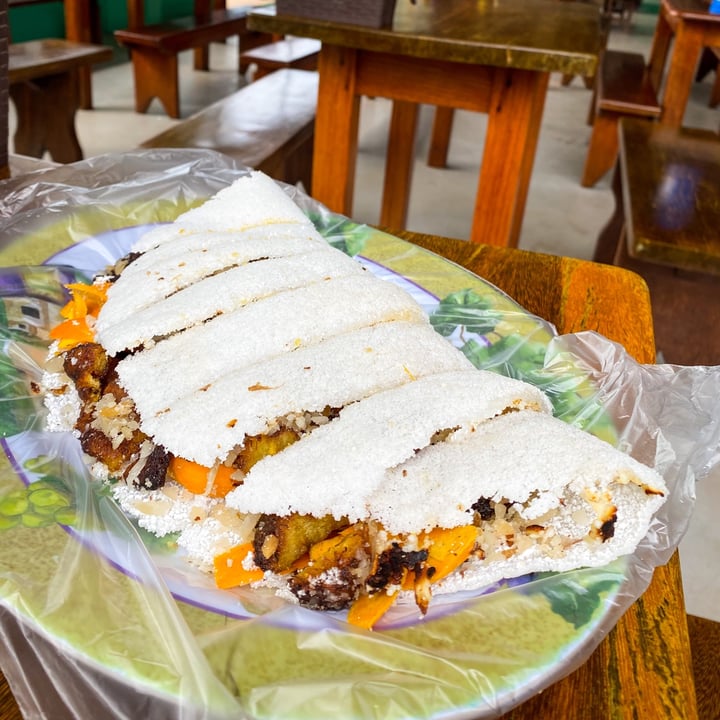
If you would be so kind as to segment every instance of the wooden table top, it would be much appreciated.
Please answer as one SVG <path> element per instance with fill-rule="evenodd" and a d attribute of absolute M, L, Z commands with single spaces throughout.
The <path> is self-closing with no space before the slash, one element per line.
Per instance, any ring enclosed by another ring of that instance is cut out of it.
<path fill-rule="evenodd" d="M 469 2 L 465 0 L 424 0 L 415 4 L 408 0 L 397 0 L 392 28 L 379 29 L 307 18 L 276 14 L 274 8 L 255 9 L 249 16 L 248 27 L 254 30 L 317 38 L 326 43 L 368 50 L 472 64 L 478 64 L 587 75 L 593 75 L 601 45 L 603 19 L 598 5 L 592 2 L 559 2 L 555 0 L 499 0 L 495 2 Z"/>
<path fill-rule="evenodd" d="M 620 140 L 621 167 L 625 192 L 624 204 L 627 226 L 627 248 L 631 257 L 699 272 L 720 275 L 720 239 L 718 235 L 720 224 L 720 139 L 717 134 L 705 130 L 669 127 L 642 120 L 625 118 L 621 121 Z"/>
<path fill-rule="evenodd" d="M 9 80 L 10 84 L 34 79 L 52 74 L 61 74 L 79 67 L 112 59 L 112 51 L 111 47 L 72 42 L 61 39 L 44 39 L 18 43 L 11 43 L 9 47 Z"/>
<path fill-rule="evenodd" d="M 690 651 L 677 552 L 667 565 L 656 569 L 650 588 L 630 609 L 581 668 L 509 713 L 506 717 L 515 720 L 550 718 L 593 720 L 621 717 L 692 719 L 697 717 Z M 655 353 L 649 298 L 646 286 L 638 276 L 620 268 L 569 258 L 538 254 L 509 248 L 480 245 L 410 232 L 395 232 L 400 236 L 446 257 L 484 277 L 510 294 L 528 310 L 553 322 L 560 333 L 595 330 L 620 343 L 640 362 L 652 363 Z M 12 699 L 5 684 L 0 689 L 0 703 L 4 720 L 21 720 L 21 715 L 13 713 Z"/>
<path fill-rule="evenodd" d="M 709 0 L 663 0 L 662 5 L 668 12 L 680 16 L 684 19 L 696 19 L 711 23 L 720 23 L 720 14 L 709 12 Z"/>

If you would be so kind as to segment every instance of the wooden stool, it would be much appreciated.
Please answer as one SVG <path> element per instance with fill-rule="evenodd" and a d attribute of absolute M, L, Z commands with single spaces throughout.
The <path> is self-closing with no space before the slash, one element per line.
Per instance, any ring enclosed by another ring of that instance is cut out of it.
<path fill-rule="evenodd" d="M 223 41 L 230 37 L 239 36 L 244 46 L 249 48 L 267 42 L 270 36 L 264 33 L 255 33 L 248 30 L 246 23 L 249 7 L 213 10 L 207 17 L 197 16 L 176 19 L 166 23 L 149 25 L 144 24 L 144 0 L 135 0 L 128 4 L 130 28 L 115 30 L 114 35 L 118 43 L 129 49 L 133 69 L 135 93 L 135 110 L 139 113 L 145 113 L 153 99 L 158 97 L 168 117 L 180 118 L 178 54 L 186 50 L 196 49 L 195 69 L 207 69 L 207 47 L 209 43 Z M 238 68 L 242 71 L 244 67 L 241 61 Z"/>
<path fill-rule="evenodd" d="M 242 164 L 261 170 L 276 179 L 291 183 L 302 182 L 306 190 L 310 191 L 315 112 L 317 99 L 318 79 L 317 73 L 303 70 L 282 69 L 274 72 L 250 84 L 143 143 L 142 147 L 196 147 L 216 150 L 233 157 Z"/>
<path fill-rule="evenodd" d="M 112 49 L 106 46 L 76 43 L 60 39 L 41 40 L 9 44 L 9 93 L 15 105 L 17 114 L 17 127 L 14 138 L 15 153 L 41 158 L 47 150 L 55 161 L 66 163 L 82 159 L 83 155 L 75 130 L 75 115 L 80 103 L 77 69 L 112 59 Z"/>
<path fill-rule="evenodd" d="M 246 66 L 257 65 L 253 80 L 257 80 L 276 70 L 286 68 L 306 70 L 316 70 L 321 44 L 317 39 L 288 37 L 284 39 L 256 47 L 240 54 Z"/>
<path fill-rule="evenodd" d="M 606 49 L 602 56 L 590 110 L 592 122 L 592 131 L 581 182 L 583 187 L 591 187 L 615 165 L 618 148 L 618 121 L 621 117 L 630 116 L 660 118 L 661 108 L 644 59 L 640 54 Z"/>
<path fill-rule="evenodd" d="M 720 219 L 720 137 L 709 131 L 667 128 L 655 122 L 624 117 L 620 122 L 620 153 L 614 180 L 616 212 L 598 239 L 594 257 L 596 261 L 619 265 L 635 271 L 645 279 L 650 289 L 657 346 L 666 362 L 687 365 L 720 365 Z"/>

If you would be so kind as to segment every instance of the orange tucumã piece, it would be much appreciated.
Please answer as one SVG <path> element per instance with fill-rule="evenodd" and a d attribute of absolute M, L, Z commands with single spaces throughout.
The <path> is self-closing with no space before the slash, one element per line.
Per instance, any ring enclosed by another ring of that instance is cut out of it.
<path fill-rule="evenodd" d="M 435 569 L 430 579 L 431 583 L 435 583 L 447 576 L 463 563 L 470 555 L 477 541 L 478 528 L 473 525 L 468 525 L 449 528 L 435 528 L 427 534 L 430 542 L 426 567 Z"/>
<path fill-rule="evenodd" d="M 215 581 L 218 588 L 225 589 L 242 586 L 263 578 L 264 572 L 258 568 L 245 568 L 244 561 L 253 551 L 253 544 L 249 542 L 231 548 L 227 551 L 216 556 L 213 560 Z"/>
<path fill-rule="evenodd" d="M 189 491 L 195 494 L 205 494 L 207 490 L 211 468 L 179 457 L 173 457 L 169 466 L 169 472 L 175 480 Z M 219 464 L 208 496 L 215 498 L 225 497 L 237 485 L 231 476 L 237 469 Z"/>
<path fill-rule="evenodd" d="M 450 528 L 435 528 L 425 536 L 428 542 L 428 555 L 421 577 L 427 577 L 431 583 L 435 583 L 447 576 L 463 563 L 468 558 L 476 543 L 478 529 L 473 525 L 467 525 Z M 412 590 L 415 584 L 415 577 L 411 573 L 406 579 L 403 589 Z M 428 568 L 433 568 L 432 574 L 428 576 Z"/>
<path fill-rule="evenodd" d="M 388 593 L 384 591 L 380 591 L 371 595 L 360 595 L 353 603 L 348 612 L 347 621 L 358 628 L 371 629 L 387 612 L 394 603 L 399 595 L 400 590 L 399 586 L 394 592 Z M 406 576 L 406 570 L 404 570 L 403 583 Z"/>
<path fill-rule="evenodd" d="M 65 320 L 51 329 L 50 334 L 50 338 L 59 341 L 59 350 L 62 351 L 69 349 L 81 343 L 94 342 L 94 333 L 88 325 L 85 316 L 78 318 L 73 318 Z"/>
<path fill-rule="evenodd" d="M 88 317 L 97 318 L 99 312 L 107 298 L 107 289 L 111 283 L 104 283 L 96 285 L 88 285 L 81 283 L 72 283 L 65 286 L 71 292 L 71 299 L 60 309 L 60 314 L 65 320 L 50 330 L 50 338 L 59 341 L 59 351 L 65 351 L 79 344 L 95 341 L 95 336 L 91 326 L 88 322 Z"/>

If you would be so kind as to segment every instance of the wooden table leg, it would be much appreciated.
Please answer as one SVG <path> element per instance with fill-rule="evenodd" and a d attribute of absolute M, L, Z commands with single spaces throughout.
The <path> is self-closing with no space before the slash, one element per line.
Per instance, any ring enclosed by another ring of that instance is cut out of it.
<path fill-rule="evenodd" d="M 356 50 L 323 44 L 318 61 L 320 82 L 315 127 L 312 188 L 314 197 L 333 211 L 350 216 L 352 211 L 360 103 L 360 98 L 356 91 L 356 75 L 357 55 Z"/>
<path fill-rule="evenodd" d="M 381 226 L 406 229 L 406 224 L 414 160 L 414 150 L 419 109 L 416 103 L 395 100 L 393 104 L 387 150 L 385 176 L 380 221 Z"/>
<path fill-rule="evenodd" d="M 208 71 L 209 67 L 210 45 L 204 45 L 193 49 L 193 66 L 196 71 Z M 196 23 L 200 24 L 202 23 L 209 22 L 214 4 L 211 0 L 195 0 L 194 5 L 194 15 Z"/>
<path fill-rule="evenodd" d="M 9 91 L 15 105 L 17 114 L 17 128 L 14 138 L 14 148 L 16 153 L 40 158 L 47 150 L 54 161 L 62 163 L 74 162 L 82 159 L 83 155 L 75 130 L 75 114 L 79 105 L 78 82 L 77 73 L 72 71 L 11 85 Z"/>
<path fill-rule="evenodd" d="M 427 163 L 429 167 L 444 168 L 447 166 L 447 159 L 455 112 L 452 107 L 436 106 L 435 111 Z"/>
<path fill-rule="evenodd" d="M 475 242 L 501 246 L 516 247 L 518 243 L 549 79 L 549 73 L 498 68 L 494 75 L 492 95 L 488 117 L 488 123 L 470 239 Z"/>
<path fill-rule="evenodd" d="M 66 39 L 76 42 L 89 43 L 93 42 L 92 32 L 93 22 L 91 0 L 65 0 L 64 5 L 65 29 Z M 92 100 L 91 67 L 81 67 L 76 71 L 79 77 L 80 109 L 92 109 L 93 105 Z"/>
<path fill-rule="evenodd" d="M 679 24 L 675 37 L 673 50 L 662 102 L 663 108 L 661 123 L 670 127 L 681 127 L 701 51 L 705 41 L 705 37 L 701 28 L 690 23 L 683 22 Z"/>

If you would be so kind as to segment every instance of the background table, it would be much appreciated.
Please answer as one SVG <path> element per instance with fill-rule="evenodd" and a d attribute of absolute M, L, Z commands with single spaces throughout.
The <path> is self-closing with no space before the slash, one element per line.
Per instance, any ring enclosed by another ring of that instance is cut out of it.
<path fill-rule="evenodd" d="M 249 15 L 248 26 L 251 30 L 318 38 L 323 44 L 319 59 L 320 84 L 316 122 L 313 181 L 313 196 L 332 210 L 351 216 L 359 114 L 359 96 L 385 97 L 395 100 L 381 223 L 404 228 L 411 168 L 418 103 L 483 112 L 489 116 L 473 218 L 471 240 L 502 246 L 517 246 L 537 143 L 550 72 L 593 75 L 602 43 L 602 16 L 596 3 L 557 2 L 553 0 L 504 0 L 498 3 L 475 3 L 464 0 L 429 0 L 413 5 L 410 0 L 398 0 L 392 28 L 378 29 L 277 14 L 271 9 L 257 10 Z"/>
<path fill-rule="evenodd" d="M 674 41 L 662 99 L 663 110 L 660 123 L 673 127 L 681 127 L 702 49 L 706 46 L 720 46 L 720 15 L 709 12 L 707 0 L 662 0 L 650 54 L 649 65 L 653 86 L 660 89 L 671 42 Z"/>
<path fill-rule="evenodd" d="M 567 677 L 509 713 L 506 718 L 517 720 L 560 717 L 564 720 L 603 720 L 614 717 L 693 719 L 697 717 L 688 635 L 677 552 L 667 566 L 657 568 L 648 590 L 630 609 L 584 665 Z M 489 280 L 510 294 L 528 310 L 553 322 L 561 333 L 595 330 L 620 343 L 639 361 L 650 364 L 654 358 L 654 344 L 649 299 L 645 284 L 637 275 L 616 267 L 568 258 L 473 244 L 432 236 L 398 231 L 400 236 L 456 262 Z M 17 720 L 21 715 L 12 715 L 12 701 L 6 686 L 0 686 L 0 708 L 9 707 L 3 720 Z"/>

